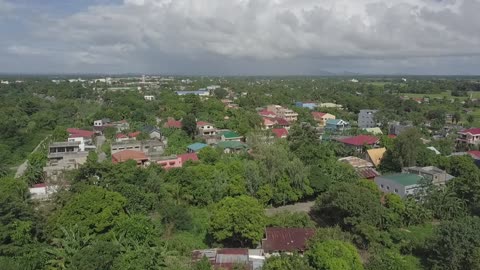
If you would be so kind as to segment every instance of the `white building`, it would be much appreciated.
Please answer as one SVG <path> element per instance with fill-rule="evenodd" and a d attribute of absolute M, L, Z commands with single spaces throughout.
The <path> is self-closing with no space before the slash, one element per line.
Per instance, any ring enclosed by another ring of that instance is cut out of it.
<path fill-rule="evenodd" d="M 155 100 L 155 97 L 152 95 L 145 95 L 144 98 L 146 101 L 151 101 Z"/>
<path fill-rule="evenodd" d="M 31 195 L 31 199 L 36 200 L 45 200 L 47 199 L 54 194 L 60 189 L 57 185 L 48 185 L 44 183 L 40 183 L 42 184 L 36 184 L 29 188 L 29 191 Z"/>
<path fill-rule="evenodd" d="M 5 84 L 8 85 L 9 83 L 9 81 L 5 81 L 4 80 L 0 81 L 1 84 Z"/>

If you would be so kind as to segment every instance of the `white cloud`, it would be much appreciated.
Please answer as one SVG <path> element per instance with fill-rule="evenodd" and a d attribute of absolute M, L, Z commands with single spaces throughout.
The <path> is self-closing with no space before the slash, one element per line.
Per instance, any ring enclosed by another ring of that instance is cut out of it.
<path fill-rule="evenodd" d="M 10 4 L 12 3 L 5 1 L 7 0 L 0 0 L 0 14 L 5 13 L 11 12 L 14 8 L 13 4 Z"/>
<path fill-rule="evenodd" d="M 432 57 L 480 55 L 480 18 L 476 13 L 480 8 L 480 0 L 287 0 L 124 0 L 123 4 L 90 6 L 88 10 L 59 19 L 45 25 L 39 25 L 34 38 L 45 42 L 49 40 L 72 54 L 79 63 L 105 63 L 120 58 L 138 61 L 153 61 L 149 55 L 168 54 L 193 59 L 207 55 L 213 55 L 230 59 L 258 59 L 263 60 L 309 58 L 329 58 L 333 57 L 378 59 L 379 58 Z M 17 54 L 32 54 L 32 49 L 18 44 L 8 50 Z"/>

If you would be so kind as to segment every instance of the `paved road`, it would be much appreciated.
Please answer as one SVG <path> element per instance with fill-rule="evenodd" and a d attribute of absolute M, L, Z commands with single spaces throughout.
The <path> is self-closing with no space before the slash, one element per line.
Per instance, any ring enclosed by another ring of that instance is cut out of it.
<path fill-rule="evenodd" d="M 305 202 L 297 203 L 292 205 L 288 205 L 275 208 L 269 208 L 265 210 L 267 216 L 271 216 L 284 211 L 291 212 L 299 212 L 308 213 L 315 203 L 315 201 L 308 201 L 310 202 Z"/>
<path fill-rule="evenodd" d="M 27 159 L 18 167 L 15 176 L 15 178 L 20 178 L 25 172 L 28 166 L 28 159 Z M 30 154 L 36 152 L 40 147 L 50 136 L 49 134 L 48 136 L 43 139 Z"/>

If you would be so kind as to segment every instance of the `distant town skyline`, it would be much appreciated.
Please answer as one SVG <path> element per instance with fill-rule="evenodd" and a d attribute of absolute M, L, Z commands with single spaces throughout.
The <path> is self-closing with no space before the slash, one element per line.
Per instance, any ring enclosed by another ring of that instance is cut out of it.
<path fill-rule="evenodd" d="M 76 1 L 54 0 L 0 0 L 0 73 L 47 74 L 86 73 L 119 74 L 125 73 L 146 74 L 200 75 L 341 75 L 345 74 L 470 75 L 480 75 L 480 17 L 476 14 L 480 7 L 480 0 L 261 0 L 94 0 Z"/>

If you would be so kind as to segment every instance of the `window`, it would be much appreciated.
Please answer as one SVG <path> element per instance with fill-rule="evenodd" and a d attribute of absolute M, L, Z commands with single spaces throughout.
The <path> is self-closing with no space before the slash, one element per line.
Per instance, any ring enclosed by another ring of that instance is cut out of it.
<path fill-rule="evenodd" d="M 391 187 L 387 186 L 387 190 L 390 190 L 390 188 Z"/>
<path fill-rule="evenodd" d="M 384 185 L 382 183 L 381 186 L 382 190 L 384 187 Z"/>
<path fill-rule="evenodd" d="M 398 189 L 395 188 L 394 192 L 395 190 L 395 193 L 398 193 Z"/>

